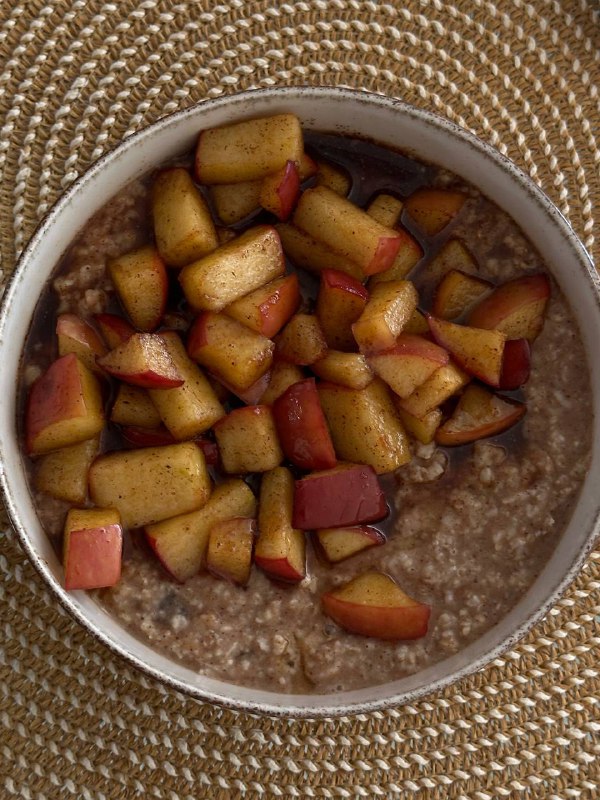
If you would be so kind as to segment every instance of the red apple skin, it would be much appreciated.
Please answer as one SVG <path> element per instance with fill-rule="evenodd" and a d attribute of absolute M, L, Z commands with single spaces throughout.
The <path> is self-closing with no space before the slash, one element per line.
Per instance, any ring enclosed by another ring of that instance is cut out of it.
<path fill-rule="evenodd" d="M 175 444 L 177 442 L 169 431 L 163 427 L 155 429 L 142 428 L 137 426 L 122 426 L 121 431 L 122 437 L 131 445 L 135 447 L 150 447 Z"/>
<path fill-rule="evenodd" d="M 325 593 L 322 597 L 322 604 L 324 612 L 346 631 L 356 634 L 390 641 L 419 639 L 426 635 L 431 611 L 430 607 L 420 603 L 413 606 L 399 607 L 392 607 L 370 606 L 347 602 L 336 597 L 330 593 Z"/>
<path fill-rule="evenodd" d="M 505 390 L 516 390 L 525 384 L 528 380 L 530 375 L 531 361 L 531 350 L 529 340 L 525 338 L 509 340 L 505 343 L 502 367 L 499 388 Z"/>
<path fill-rule="evenodd" d="M 123 318 L 113 314 L 104 313 L 94 315 L 94 318 L 98 325 L 105 341 L 109 348 L 113 349 L 126 342 L 135 332 L 135 330 L 128 321 Z"/>
<path fill-rule="evenodd" d="M 260 557 L 255 554 L 254 559 L 255 564 L 271 578 L 286 583 L 298 583 L 304 579 L 305 574 L 297 571 L 293 566 L 285 557 L 277 559 L 272 559 Z"/>
<path fill-rule="evenodd" d="M 101 528 L 89 528 L 70 532 L 66 556 L 64 585 L 66 590 L 104 588 L 112 586 L 118 582 L 121 572 L 122 542 L 122 529 L 120 525 L 114 524 Z"/>
<path fill-rule="evenodd" d="M 86 348 L 90 354 L 91 358 L 97 355 L 102 357 L 106 352 L 106 348 L 102 340 L 96 331 L 87 323 L 74 314 L 67 313 L 58 315 L 56 325 L 56 333 L 59 338 L 59 350 L 61 336 L 80 344 Z"/>
<path fill-rule="evenodd" d="M 368 299 L 369 295 L 368 291 L 365 286 L 356 279 L 346 273 L 333 269 L 324 269 L 321 273 L 321 283 L 325 290 L 340 290 L 344 292 L 356 295 L 366 303 Z"/>
<path fill-rule="evenodd" d="M 97 364 L 106 372 L 128 383 L 142 388 L 155 389 L 165 389 L 179 387 L 184 383 L 184 379 L 172 360 L 161 338 L 157 334 L 136 333 L 123 344 L 111 351 L 105 356 L 97 360 Z"/>
<path fill-rule="evenodd" d="M 293 161 L 288 161 L 285 167 L 275 176 L 270 176 L 264 179 L 263 190 L 261 194 L 261 204 L 268 210 L 275 214 L 281 222 L 288 219 L 297 201 L 300 191 L 300 180 L 297 164 Z"/>
<path fill-rule="evenodd" d="M 207 465 L 212 466 L 217 466 L 220 461 L 220 456 L 218 446 L 215 441 L 203 437 L 199 437 L 194 440 L 197 445 L 202 450 Z"/>
<path fill-rule="evenodd" d="M 320 401 L 314 378 L 308 378 L 289 387 L 273 404 L 273 413 L 280 442 L 286 457 L 302 469 L 313 470 L 334 468 L 337 462 L 336 456 Z"/>
<path fill-rule="evenodd" d="M 293 315 L 298 308 L 301 299 L 297 272 L 288 276 L 276 292 L 265 302 L 260 305 L 260 312 L 262 319 L 262 325 L 258 332 L 268 338 L 275 336 Z"/>
<path fill-rule="evenodd" d="M 370 276 L 384 271 L 391 267 L 398 253 L 403 240 L 398 236 L 396 237 L 384 237 L 380 239 L 374 255 L 371 261 L 364 269 L 364 274 Z"/>
<path fill-rule="evenodd" d="M 386 501 L 375 472 L 372 467 L 363 465 L 354 465 L 348 468 L 314 473 L 295 482 L 295 490 L 293 520 L 293 527 L 305 530 L 353 525 L 381 520 L 389 513 Z"/>
<path fill-rule="evenodd" d="M 381 546 L 386 543 L 386 537 L 382 532 L 371 526 L 364 525 L 360 526 L 355 526 L 345 527 L 341 529 L 322 529 L 315 531 L 313 542 L 318 549 L 323 555 L 326 561 L 333 564 L 338 563 L 361 553 L 365 550 L 375 546 Z M 364 538 L 364 544 L 361 550 L 357 550 L 341 558 L 332 559 L 328 554 L 327 549 L 323 544 L 320 538 L 322 534 L 326 534 L 329 530 L 342 531 L 349 531 L 356 535 L 359 534 Z"/>
<path fill-rule="evenodd" d="M 503 322 L 517 311 L 521 310 L 527 313 L 527 307 L 532 305 L 543 304 L 550 296 L 551 291 L 549 279 L 545 274 L 540 273 L 532 275 L 527 275 L 509 281 L 499 286 L 472 309 L 467 319 L 467 324 L 476 327 L 503 330 Z M 533 339 L 541 329 L 543 322 L 543 309 L 536 329 L 529 338 Z M 508 332 L 514 336 L 515 332 Z"/>
<path fill-rule="evenodd" d="M 268 387 L 271 377 L 271 372 L 270 370 L 246 389 L 241 389 L 226 381 L 222 378 L 215 375 L 213 373 L 207 372 L 210 378 L 218 382 L 224 389 L 233 394 L 241 400 L 247 405 L 260 405 L 260 399 Z"/>

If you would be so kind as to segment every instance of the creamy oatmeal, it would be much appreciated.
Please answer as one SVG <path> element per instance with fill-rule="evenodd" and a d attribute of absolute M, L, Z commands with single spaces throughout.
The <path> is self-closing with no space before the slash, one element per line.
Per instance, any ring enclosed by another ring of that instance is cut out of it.
<path fill-rule="evenodd" d="M 255 567 L 245 588 L 200 572 L 181 585 L 169 578 L 137 529 L 126 534 L 121 580 L 114 588 L 98 591 L 99 600 L 133 633 L 171 657 L 207 675 L 238 684 L 288 692 L 305 691 L 320 693 L 353 689 L 402 677 L 459 651 L 499 621 L 531 585 L 549 557 L 568 520 L 589 463 L 592 408 L 585 354 L 571 310 L 554 283 L 542 330 L 532 349 L 531 378 L 515 396 L 527 404 L 527 413 L 518 424 L 502 434 L 450 449 L 411 440 L 413 460 L 380 479 L 390 507 L 389 517 L 376 525 L 386 534 L 387 542 L 331 566 L 308 545 L 306 577 L 297 585 L 276 583 Z M 115 197 L 89 224 L 75 242 L 45 298 L 33 326 L 24 365 L 23 382 L 30 385 L 56 354 L 48 349 L 47 319 L 68 311 L 89 320 L 93 314 L 115 308 L 113 287 L 105 268 L 107 258 L 127 252 L 148 240 L 148 183 L 140 180 Z M 462 190 L 469 197 L 458 217 L 437 236 L 421 238 L 426 254 L 410 275 L 427 306 L 435 283 L 429 266 L 445 242 L 453 238 L 466 243 L 479 266 L 478 277 L 499 284 L 521 275 L 545 271 L 538 255 L 508 216 L 448 173 L 400 159 L 407 194 L 422 183 Z M 405 593 L 432 607 L 427 635 L 413 641 L 394 642 L 348 634 L 321 612 L 320 595 L 373 567 L 394 577 Z M 349 168 L 356 183 L 363 178 L 351 199 L 361 205 L 379 190 L 391 191 L 389 171 L 371 160 L 378 151 L 368 146 L 312 137 L 315 151 Z M 34 490 L 39 516 L 59 547 L 67 504 Z M 108 431 L 105 448 L 121 447 L 115 431 Z M 305 296 L 314 295 L 314 283 L 305 278 Z"/>

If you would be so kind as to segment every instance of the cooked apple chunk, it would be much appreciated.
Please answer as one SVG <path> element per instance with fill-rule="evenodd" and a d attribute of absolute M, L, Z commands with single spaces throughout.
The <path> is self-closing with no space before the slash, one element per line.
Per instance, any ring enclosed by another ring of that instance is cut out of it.
<path fill-rule="evenodd" d="M 402 228 L 397 228 L 396 231 L 400 239 L 400 244 L 395 258 L 391 266 L 386 270 L 371 276 L 368 283 L 370 289 L 379 284 L 387 281 L 404 279 L 413 269 L 423 257 L 423 250 L 417 241 L 406 231 Z"/>
<path fill-rule="evenodd" d="M 389 228 L 395 228 L 399 224 L 403 206 L 403 202 L 398 198 L 386 193 L 380 193 L 374 197 L 367 207 L 367 213 L 375 219 L 381 224 Z"/>
<path fill-rule="evenodd" d="M 87 323 L 73 314 L 62 314 L 57 317 L 56 330 L 59 356 L 63 356 L 73 352 L 87 368 L 93 371 L 99 371 L 96 362 L 97 357 L 102 357 L 106 352 L 106 347 L 97 332 Z"/>
<path fill-rule="evenodd" d="M 356 526 L 352 527 L 328 528 L 315 531 L 317 541 L 326 557 L 330 563 L 337 563 L 372 547 L 384 545 L 386 538 L 379 530 L 371 526 Z"/>
<path fill-rule="evenodd" d="M 224 471 L 230 474 L 242 474 L 254 472 L 265 472 L 279 465 L 283 459 L 283 453 L 279 442 L 271 408 L 263 405 L 234 409 L 214 426 L 214 432 L 218 444 Z"/>
<path fill-rule="evenodd" d="M 307 189 L 300 198 L 293 217 L 293 224 L 335 252 L 359 265 L 364 275 L 371 275 L 386 270 L 392 265 L 400 247 L 401 239 L 397 232 L 380 224 L 360 208 L 325 186 L 319 186 L 312 189 Z"/>
<path fill-rule="evenodd" d="M 118 510 L 111 508 L 101 509 L 73 509 L 69 511 L 65 524 L 63 540 L 63 561 L 65 577 L 64 583 L 66 590 L 107 588 L 116 584 L 120 578 L 122 553 L 122 530 Z"/>
<path fill-rule="evenodd" d="M 199 136 L 195 158 L 195 172 L 200 183 L 210 184 L 233 183 L 261 179 L 285 167 L 288 161 L 298 162 L 302 160 L 304 150 L 302 129 L 299 120 L 295 115 L 287 113 L 244 121 L 202 131 Z"/>
<path fill-rule="evenodd" d="M 314 378 L 309 378 L 291 386 L 273 403 L 273 414 L 278 435 L 285 456 L 294 464 L 302 469 L 313 470 L 333 467 L 336 463 L 335 453 L 316 387 Z"/>
<path fill-rule="evenodd" d="M 365 389 L 355 390 L 329 383 L 321 383 L 318 388 L 321 404 L 326 417 L 337 456 L 341 459 L 372 466 L 378 474 L 390 472 L 407 463 L 411 457 L 407 435 L 399 418 L 386 385 L 379 379 L 374 379 Z M 324 525 L 318 527 L 332 527 L 332 525 Z"/>
<path fill-rule="evenodd" d="M 349 275 L 360 281 L 364 278 L 363 272 L 358 264 L 337 253 L 295 226 L 288 223 L 280 223 L 275 226 L 280 236 L 284 252 L 296 267 L 302 268 L 317 275 L 325 269 L 334 269 Z"/>
<path fill-rule="evenodd" d="M 221 221 L 227 225 L 232 225 L 240 221 L 260 208 L 260 194 L 263 181 L 260 179 L 252 181 L 214 185 L 210 187 L 210 194 L 216 212 Z"/>
<path fill-rule="evenodd" d="M 441 320 L 432 316 L 427 316 L 428 322 L 433 337 L 440 346 L 446 349 L 461 368 L 490 385 L 497 387 L 500 381 L 506 335 L 497 330 L 486 330 L 469 326 L 456 324 L 445 320 Z"/>
<path fill-rule="evenodd" d="M 175 267 L 182 267 L 212 252 L 218 245 L 216 230 L 206 202 L 194 184 L 187 170 L 180 167 L 162 170 L 156 177 L 152 189 L 152 212 L 155 236 L 158 250 L 163 260 L 169 265 Z"/>
<path fill-rule="evenodd" d="M 253 518 L 241 517 L 236 517 L 231 519 L 219 521 L 211 528 L 206 555 L 206 566 L 209 572 L 238 586 L 245 586 L 249 580 L 252 563 L 252 558 L 256 529 L 256 522 Z"/>
<path fill-rule="evenodd" d="M 277 354 L 280 358 L 297 365 L 311 365 L 324 356 L 327 351 L 327 344 L 322 330 L 316 315 L 299 313 L 293 316 L 277 337 Z"/>
<path fill-rule="evenodd" d="M 243 296 L 283 274 L 286 268 L 280 238 L 272 226 L 262 225 L 250 228 L 238 237 L 222 245 L 205 257 L 184 267 L 180 274 L 179 279 L 187 300 L 192 308 L 199 311 L 205 309 L 215 311 L 219 311 Z"/>
<path fill-rule="evenodd" d="M 297 201 L 300 191 L 300 178 L 297 163 L 289 160 L 285 166 L 276 172 L 264 178 L 260 190 L 260 205 L 266 210 L 277 216 L 279 220 L 284 221 L 288 219 Z"/>
<path fill-rule="evenodd" d="M 522 339 L 508 340 L 505 344 L 504 353 L 499 388 L 506 390 L 514 390 L 519 388 L 525 384 L 529 379 L 531 364 L 531 349 L 528 338 L 520 338 Z"/>
<path fill-rule="evenodd" d="M 257 332 L 268 338 L 272 337 L 278 333 L 296 311 L 300 303 L 300 296 L 298 276 L 295 272 L 272 281 L 239 299 L 225 308 L 224 313 Z"/>
<path fill-rule="evenodd" d="M 352 326 L 352 331 L 362 353 L 371 353 L 386 349 L 393 346 L 398 336 L 411 318 L 417 306 L 418 296 L 414 285 L 408 281 L 388 281 L 374 287 L 364 310 L 359 318 Z"/>
<path fill-rule="evenodd" d="M 365 636 L 389 640 L 407 640 L 420 638 L 426 635 L 431 608 L 407 596 L 392 578 L 380 572 L 372 571 L 360 575 L 344 585 L 324 594 L 322 598 L 322 607 L 324 612 L 346 631 Z"/>
<path fill-rule="evenodd" d="M 189 442 L 169 446 L 113 452 L 101 456 L 94 461 L 89 470 L 89 483 L 91 500 L 98 506 L 116 508 L 120 513 L 123 525 L 128 528 L 140 527 L 200 508 L 207 502 L 211 489 L 211 483 L 202 451 L 195 443 Z"/>
<path fill-rule="evenodd" d="M 479 268 L 475 259 L 466 247 L 463 242 L 457 239 L 450 239 L 443 245 L 435 256 L 429 262 L 425 264 L 421 273 L 421 277 L 430 285 L 437 285 L 449 271 L 455 270 L 472 275 L 477 274 Z"/>
<path fill-rule="evenodd" d="M 470 307 L 493 287 L 490 282 L 457 270 L 450 270 L 441 281 L 436 290 L 432 307 L 433 316 L 448 320 L 455 320 L 466 312 Z"/>
<path fill-rule="evenodd" d="M 110 420 L 119 425 L 139 427 L 149 429 L 157 429 L 161 423 L 161 418 L 147 391 L 141 388 L 123 383 L 119 385 L 116 397 L 111 410 Z"/>
<path fill-rule="evenodd" d="M 426 317 L 420 310 L 416 309 L 403 329 L 403 333 L 419 335 L 430 335 L 429 328 Z"/>
<path fill-rule="evenodd" d="M 526 406 L 516 401 L 499 396 L 480 386 L 473 384 L 465 390 L 461 397 L 452 417 L 437 430 L 435 438 L 438 444 L 447 446 L 463 444 L 498 434 L 506 430 L 517 422 L 526 413 Z"/>
<path fill-rule="evenodd" d="M 420 385 L 426 381 L 439 367 L 448 363 L 449 357 L 446 350 L 423 337 L 401 333 L 391 348 L 373 354 L 367 358 L 370 367 L 392 390 L 399 397 L 406 398 Z"/>
<path fill-rule="evenodd" d="M 155 554 L 168 573 L 177 581 L 183 583 L 202 570 L 210 533 L 212 529 L 218 522 L 237 517 L 253 517 L 256 512 L 256 499 L 247 484 L 239 479 L 230 479 L 216 486 L 208 501 L 200 510 L 176 516 L 145 528 L 146 539 Z"/>
<path fill-rule="evenodd" d="M 503 332 L 508 339 L 527 338 L 531 343 L 543 329 L 545 309 L 550 296 L 550 284 L 547 276 L 541 273 L 521 277 L 507 282 L 498 287 L 472 310 L 468 318 L 468 324 L 479 328 L 492 329 Z"/>
<path fill-rule="evenodd" d="M 31 387 L 27 405 L 25 422 L 26 440 L 26 449 L 30 455 L 37 455 L 70 446 L 92 438 L 101 432 L 104 425 L 104 417 L 100 385 L 95 376 L 82 364 L 73 352 L 53 362 Z"/>
<path fill-rule="evenodd" d="M 408 214 L 426 234 L 433 236 L 437 234 L 451 222 L 461 209 L 467 198 L 463 193 L 444 189 L 422 188 L 415 191 L 405 202 L 405 209 Z"/>
<path fill-rule="evenodd" d="M 398 400 L 398 405 L 414 416 L 422 420 L 431 412 L 456 393 L 471 380 L 470 376 L 455 364 L 451 362 L 436 370 L 429 379 L 422 384 L 407 398 L 403 400 Z"/>
<path fill-rule="evenodd" d="M 258 522 L 259 535 L 255 551 L 255 564 L 271 577 L 282 581 L 294 583 L 302 580 L 306 573 L 305 536 L 303 531 L 293 526 L 292 521 L 294 502 L 294 480 L 289 470 L 283 467 L 278 467 L 262 475 Z"/>
<path fill-rule="evenodd" d="M 274 342 L 224 314 L 205 311 L 198 316 L 190 332 L 188 340 L 188 353 L 192 359 L 208 369 L 218 378 L 238 390 L 248 389 L 266 373 L 271 365 L 274 348 Z"/>
<path fill-rule="evenodd" d="M 364 355 L 357 353 L 340 352 L 335 350 L 328 350 L 325 356 L 310 366 L 316 375 L 326 381 L 353 389 L 362 389 L 369 385 L 375 376 Z"/>
<path fill-rule="evenodd" d="M 135 330 L 128 321 L 118 315 L 106 313 L 103 313 L 93 316 L 109 349 L 114 349 L 125 342 L 129 337 L 135 333 Z"/>
<path fill-rule="evenodd" d="M 35 477 L 35 486 L 37 490 L 74 505 L 84 505 L 87 495 L 88 471 L 91 464 L 98 452 L 99 444 L 99 436 L 94 438 L 44 455 L 36 462 Z"/>
<path fill-rule="evenodd" d="M 184 381 L 184 377 L 178 369 L 170 355 L 161 336 L 156 334 L 135 333 L 125 342 L 98 360 L 98 365 L 108 373 L 128 383 L 142 388 L 155 389 L 167 389 L 181 386 Z"/>
<path fill-rule="evenodd" d="M 121 427 L 121 435 L 127 444 L 135 448 L 148 447 L 156 447 L 166 445 L 176 444 L 178 442 L 171 433 L 162 425 L 156 428 L 148 428 L 130 425 Z"/>
<path fill-rule="evenodd" d="M 442 412 L 439 408 L 435 408 L 427 413 L 422 417 L 417 417 L 407 411 L 402 405 L 402 401 L 398 398 L 396 402 L 396 407 L 400 418 L 405 428 L 415 439 L 424 444 L 429 444 L 434 440 L 435 434 L 442 421 Z"/>
<path fill-rule="evenodd" d="M 316 185 L 326 187 L 342 197 L 346 197 L 350 190 L 351 184 L 351 180 L 346 170 L 339 166 L 323 160 L 317 160 Z"/>
<path fill-rule="evenodd" d="M 273 366 L 267 387 L 258 402 L 264 405 L 272 405 L 278 397 L 282 395 L 288 387 L 295 383 L 304 379 L 305 375 L 301 368 L 296 365 L 283 361 L 277 361 Z"/>
<path fill-rule="evenodd" d="M 368 300 L 368 293 L 364 286 L 359 281 L 344 273 L 337 270 L 327 269 L 322 271 L 319 291 L 316 306 L 316 314 L 328 346 L 337 350 L 356 350 L 356 345 L 351 326 L 360 316 L 363 311 Z"/>
<path fill-rule="evenodd" d="M 133 325 L 139 330 L 147 332 L 152 331 L 160 324 L 167 303 L 168 282 L 165 264 L 156 248 L 148 245 L 122 256 L 107 261 L 107 268 L 120 300 Z"/>

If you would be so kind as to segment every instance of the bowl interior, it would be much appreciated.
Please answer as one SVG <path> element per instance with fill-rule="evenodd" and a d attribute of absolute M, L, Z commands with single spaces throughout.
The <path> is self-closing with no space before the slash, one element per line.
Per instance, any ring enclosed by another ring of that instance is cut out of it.
<path fill-rule="evenodd" d="M 473 183 L 519 223 L 547 263 L 577 316 L 588 356 L 595 410 L 600 403 L 600 363 L 591 356 L 600 337 L 600 309 L 597 277 L 585 252 L 558 211 L 525 176 L 500 155 L 450 123 L 396 101 L 349 90 L 315 88 L 275 90 L 262 90 L 208 102 L 167 118 L 125 141 L 121 146 L 95 164 L 67 193 L 36 232 L 5 294 L 0 320 L 1 391 L 5 400 L 0 409 L 0 474 L 13 524 L 33 562 L 66 607 L 98 638 L 142 669 L 195 696 L 254 711 L 317 716 L 371 710 L 387 704 L 408 701 L 480 667 L 511 644 L 548 609 L 560 590 L 574 577 L 592 543 L 599 519 L 600 444 L 595 445 L 592 462 L 575 513 L 553 556 L 527 594 L 501 622 L 461 652 L 414 675 L 394 682 L 345 693 L 326 695 L 286 695 L 240 687 L 204 677 L 160 655 L 133 637 L 84 592 L 67 593 L 61 588 L 62 568 L 38 521 L 32 505 L 17 440 L 14 388 L 17 382 L 22 347 L 38 297 L 39 289 L 85 222 L 123 186 L 178 153 L 191 148 L 200 129 L 220 125 L 247 116 L 258 116 L 286 111 L 296 112 L 307 128 L 358 134 L 406 151 L 447 168 Z M 593 441 L 600 442 L 597 413 L 593 421 Z"/>

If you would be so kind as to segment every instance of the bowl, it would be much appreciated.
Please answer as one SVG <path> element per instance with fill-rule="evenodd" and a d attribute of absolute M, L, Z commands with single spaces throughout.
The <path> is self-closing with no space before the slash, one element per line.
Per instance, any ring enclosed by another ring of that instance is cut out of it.
<path fill-rule="evenodd" d="M 99 160 L 68 190 L 36 230 L 5 290 L 0 313 L 0 394 L 5 399 L 0 409 L 0 478 L 12 524 L 26 552 L 42 578 L 65 608 L 96 638 L 143 672 L 197 698 L 248 711 L 280 715 L 315 717 L 365 712 L 408 702 L 442 688 L 479 669 L 510 647 L 550 609 L 566 586 L 575 578 L 594 542 L 600 523 L 600 360 L 592 357 L 600 339 L 600 283 L 587 253 L 559 211 L 523 172 L 492 148 L 449 121 L 390 98 L 339 88 L 310 87 L 258 90 L 208 101 L 174 114 L 133 135 Z M 30 497 L 23 460 L 17 437 L 15 392 L 22 350 L 40 290 L 59 260 L 47 255 L 64 253 L 86 221 L 123 186 L 176 154 L 191 149 L 200 129 L 222 125 L 245 117 L 285 112 L 297 113 L 306 128 L 357 134 L 445 167 L 472 183 L 517 221 L 540 252 L 576 314 L 588 358 L 594 409 L 592 462 L 572 517 L 553 555 L 525 596 L 497 625 L 460 652 L 413 675 L 386 684 L 340 693 L 324 695 L 287 695 L 237 686 L 208 678 L 156 652 L 124 630 L 89 594 L 62 589 L 62 566 L 38 520 Z"/>

